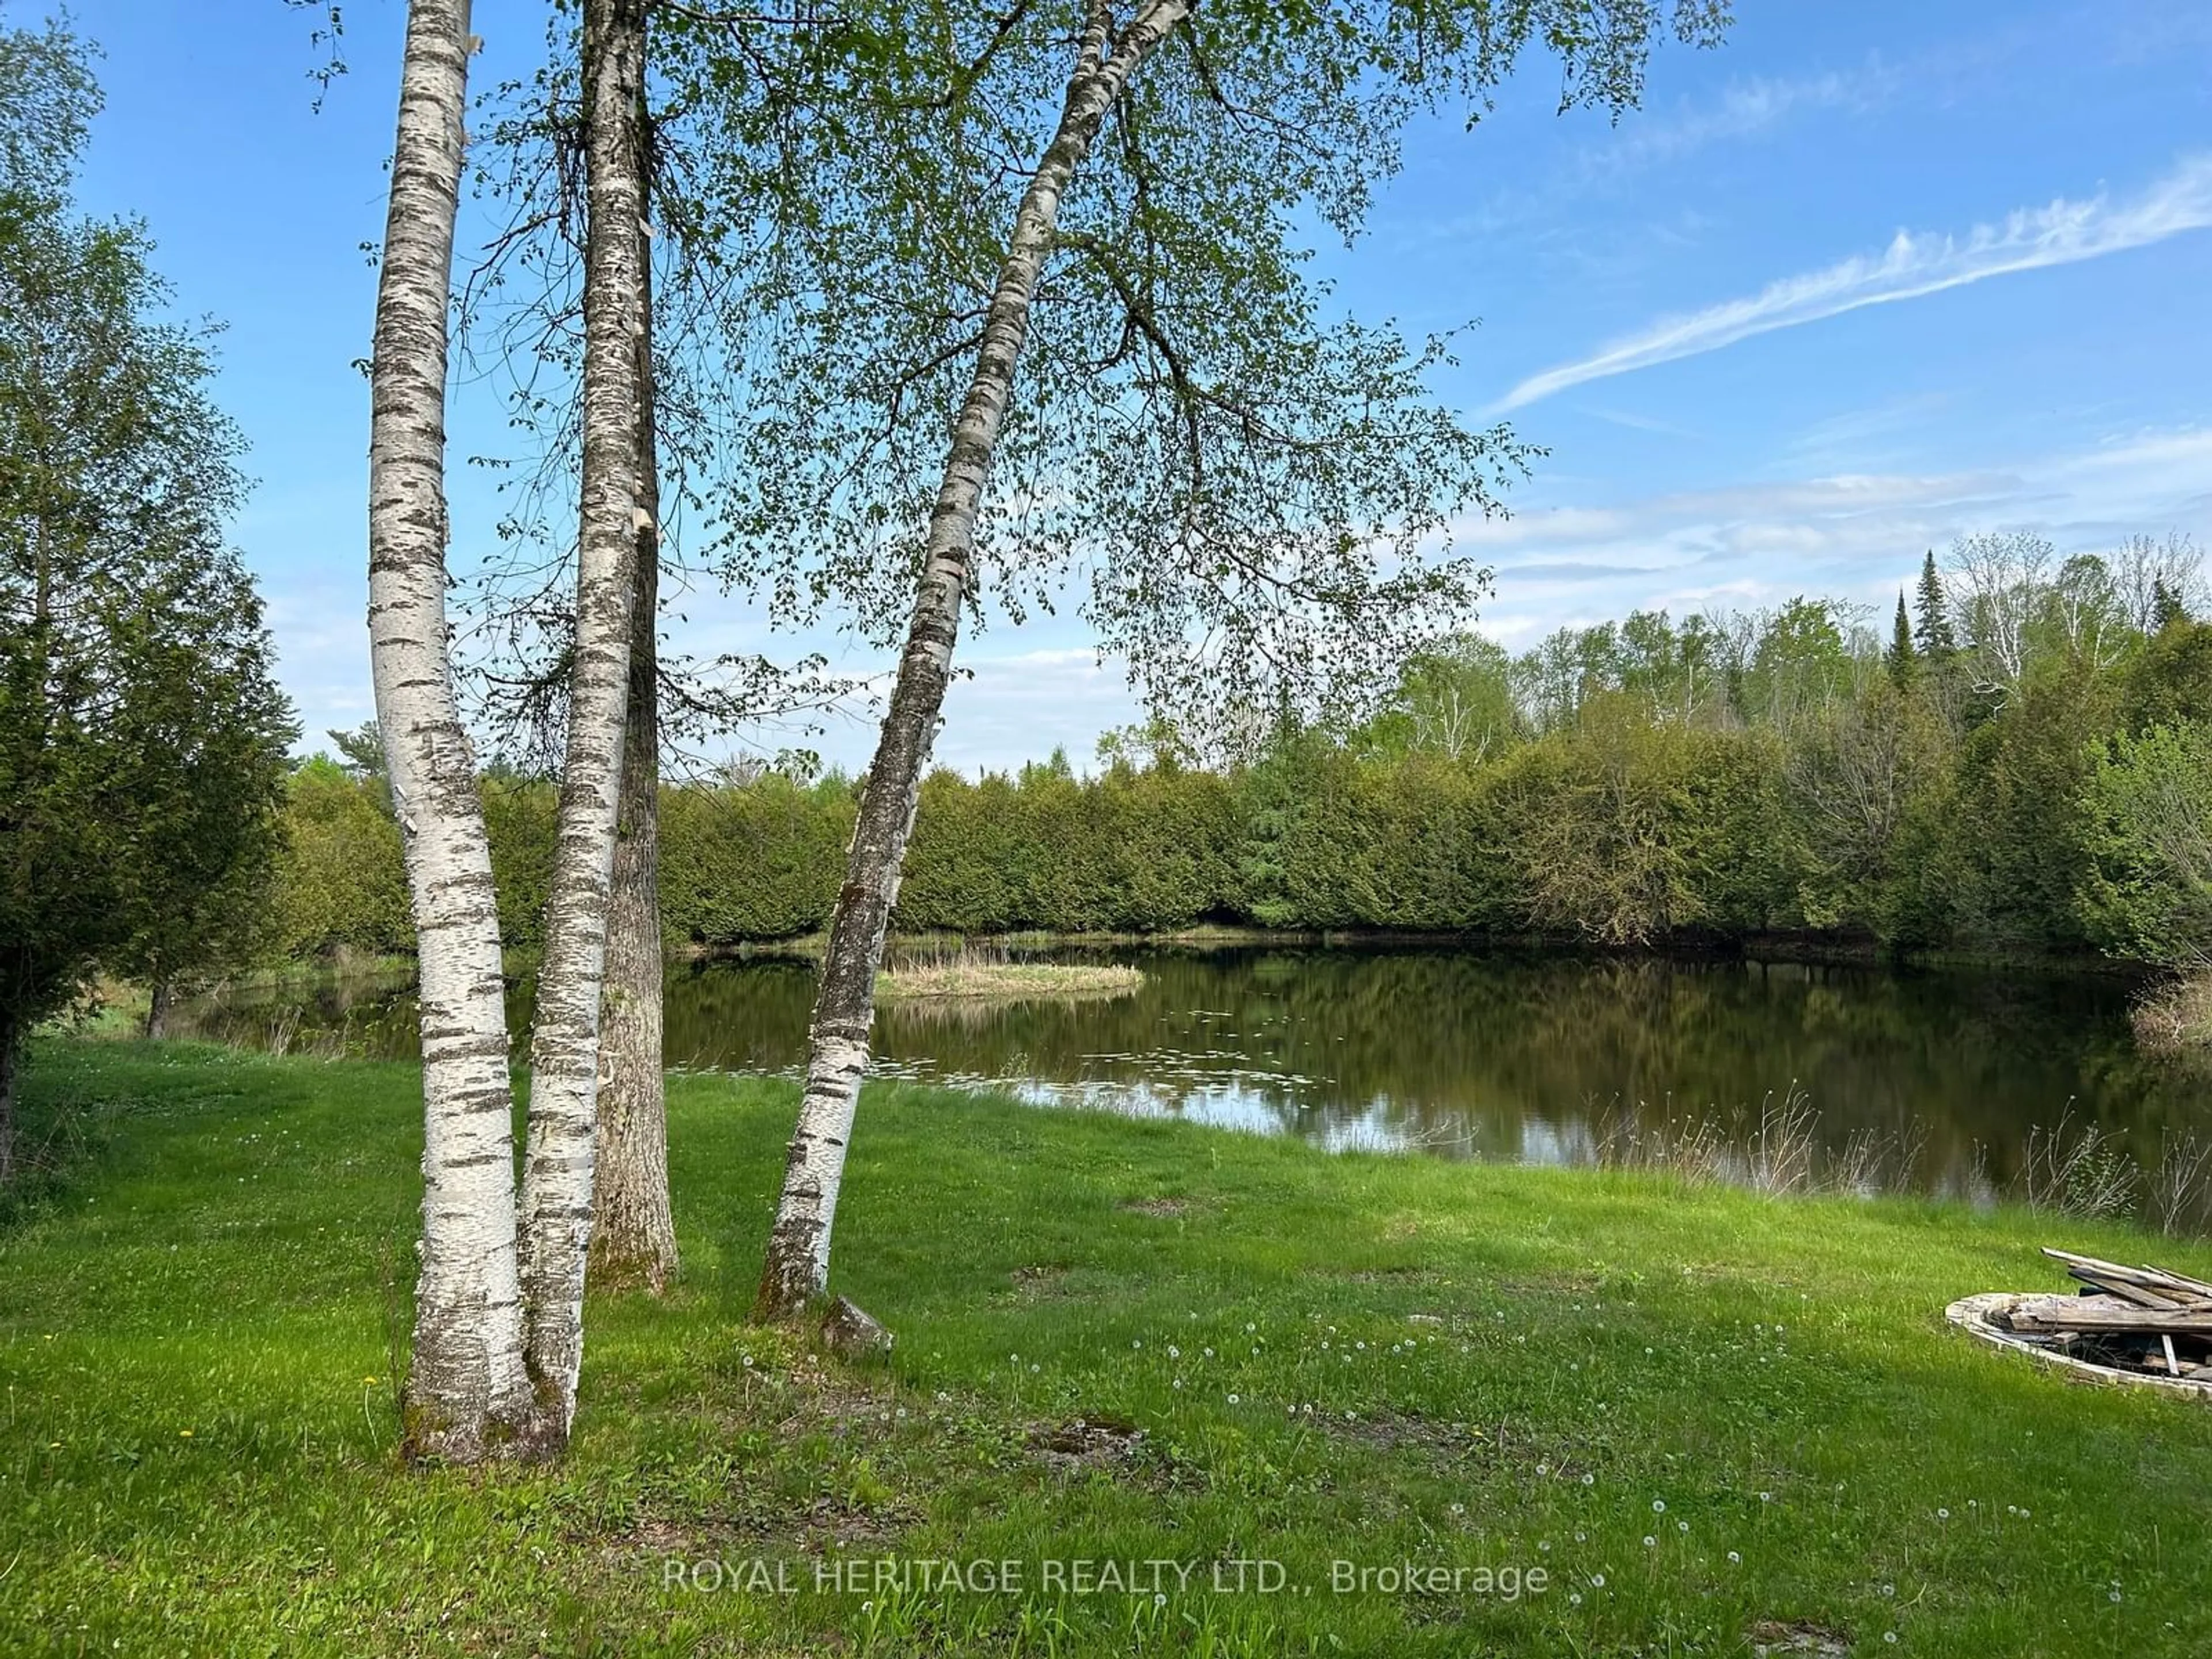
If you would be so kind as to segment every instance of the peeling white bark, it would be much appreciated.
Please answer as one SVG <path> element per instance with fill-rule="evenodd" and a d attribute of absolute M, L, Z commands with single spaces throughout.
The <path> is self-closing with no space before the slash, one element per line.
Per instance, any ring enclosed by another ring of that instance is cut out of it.
<path fill-rule="evenodd" d="M 656 410 L 649 337 L 639 345 L 640 404 L 635 416 L 641 487 L 629 681 L 618 831 L 613 870 L 601 1031 L 602 1082 L 596 1122 L 594 1216 L 588 1272 L 595 1284 L 640 1286 L 659 1295 L 679 1268 L 668 1183 L 664 1061 L 662 937 L 658 890 L 659 732 L 656 638 L 659 569 Z M 641 250 L 646 313 L 652 314 L 650 251 Z"/>
<path fill-rule="evenodd" d="M 409 1449 L 416 1456 L 470 1463 L 512 1446 L 529 1409 L 517 1271 L 510 1089 L 497 914 L 474 757 L 452 693 L 445 602 L 447 520 L 443 484 L 445 380 L 450 265 L 462 159 L 468 6 L 465 0 L 411 0 L 372 357 L 368 610 L 375 702 L 404 845 L 418 945 L 425 1112 L 423 1232 L 407 1413 Z"/>
<path fill-rule="evenodd" d="M 538 1389 L 532 1449 L 547 1455 L 564 1446 L 573 1419 L 582 1351 L 582 1299 L 591 1231 L 600 1012 L 629 686 L 640 471 L 635 425 L 641 394 L 638 344 L 645 294 L 639 223 L 643 204 L 640 125 L 646 0 L 585 0 L 583 23 L 587 214 L 579 576 L 568 738 L 532 1045 L 532 1087 L 522 1194 L 523 1261 L 529 1370 Z"/>
<path fill-rule="evenodd" d="M 1055 133 L 1021 200 L 986 319 L 976 368 L 958 419 L 926 544 L 925 564 L 905 649 L 859 811 L 846 881 L 832 918 L 811 1029 L 806 1082 L 763 1274 L 757 1311 L 763 1318 L 792 1317 L 826 1288 L 833 1215 L 867 1054 L 877 969 L 956 647 L 962 602 L 971 574 L 975 526 L 1040 274 L 1051 245 L 1061 196 L 1128 81 L 1152 50 L 1191 10 L 1191 0 L 1147 0 L 1117 37 L 1110 34 L 1109 6 L 1094 0 Z"/>

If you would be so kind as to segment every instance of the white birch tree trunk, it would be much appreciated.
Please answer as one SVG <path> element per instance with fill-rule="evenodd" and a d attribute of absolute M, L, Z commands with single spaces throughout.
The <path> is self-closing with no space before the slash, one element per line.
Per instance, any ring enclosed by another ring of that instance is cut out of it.
<path fill-rule="evenodd" d="M 375 704 L 404 852 L 418 948 L 425 1115 L 423 1230 L 411 1368 L 406 1390 L 407 1448 L 415 1457 L 471 1463 L 513 1446 L 530 1406 L 517 1272 L 511 1102 L 498 919 L 474 757 L 452 692 L 446 611 L 447 514 L 442 480 L 450 269 L 461 166 L 469 36 L 467 0 L 410 0 L 372 356 L 368 611 Z"/>
<path fill-rule="evenodd" d="M 641 100 L 645 0 L 585 0 L 583 24 L 587 212 L 579 571 L 567 744 L 532 1045 L 532 1084 L 522 1194 L 523 1276 L 529 1372 L 538 1391 L 532 1450 L 553 1455 L 567 1443 L 582 1352 L 582 1299 L 592 1223 L 595 1111 L 599 1078 L 599 1021 L 629 685 L 635 554 L 641 529 L 636 423 L 640 402 L 639 346 L 646 333 L 642 260 L 643 190 L 638 114 Z"/>
<path fill-rule="evenodd" d="M 832 1224 L 861 1079 L 866 1068 L 877 969 L 946 685 L 972 563 L 976 518 L 1025 335 L 1031 301 L 1053 240 L 1061 196 L 1128 81 L 1151 52 L 1191 10 L 1191 0 L 1147 0 L 1117 38 L 1110 33 L 1110 8 L 1094 0 L 1055 133 L 1022 198 L 987 316 L 975 374 L 956 423 L 948 462 L 928 529 L 922 574 L 906 645 L 859 811 L 846 879 L 832 918 L 810 1037 L 805 1085 L 760 1285 L 756 1316 L 787 1319 L 803 1310 L 826 1288 Z"/>
<path fill-rule="evenodd" d="M 659 739 L 657 645 L 659 540 L 656 525 L 638 530 L 629 680 L 617 834 L 613 867 L 601 1034 L 604 1077 L 596 1124 L 594 1222 L 587 1269 L 592 1282 L 663 1291 L 679 1268 L 668 1182 L 664 1061 L 663 952 L 658 888 Z M 647 516 L 658 517 L 656 411 L 649 332 L 639 340 L 640 401 L 636 417 L 641 504 Z M 650 248 L 641 249 L 645 314 L 652 319 Z"/>

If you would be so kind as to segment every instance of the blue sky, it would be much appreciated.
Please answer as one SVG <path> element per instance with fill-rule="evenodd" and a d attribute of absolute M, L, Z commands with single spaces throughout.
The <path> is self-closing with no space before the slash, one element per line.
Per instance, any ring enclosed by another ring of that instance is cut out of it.
<path fill-rule="evenodd" d="M 1498 573 L 1478 628 L 1511 646 L 1639 606 L 1758 605 L 1810 592 L 1886 605 L 1928 549 L 1979 529 L 2037 529 L 2069 550 L 2104 549 L 2131 532 L 2212 535 L 2212 7 L 2163 1 L 1813 5 L 1740 0 L 1737 26 L 1717 52 L 1661 53 L 1638 112 L 1555 117 L 1553 78 L 1536 70 L 1471 134 L 1447 122 L 1417 130 L 1360 245 L 1321 259 L 1352 309 L 1423 331 L 1480 319 L 1438 391 L 1470 416 L 1504 417 L 1551 453 L 1509 499 L 1516 516 L 1463 532 Z M 143 215 L 183 310 L 226 320 L 219 398 L 247 431 L 258 489 L 235 532 L 268 598 L 283 676 L 310 736 L 368 717 L 363 532 L 367 388 L 352 363 L 367 354 L 374 278 L 360 246 L 380 235 L 403 5 L 364 0 L 347 5 L 349 73 L 315 114 L 307 21 L 268 0 L 77 0 L 78 27 L 103 46 L 107 110 L 97 126 L 82 196 L 93 210 Z M 939 757 L 965 770 L 1013 765 L 1062 744 L 1080 762 L 1100 731 L 1134 717 L 1118 667 L 1099 666 L 1067 615 L 963 641 L 975 678 L 954 689 Z M 541 9 L 511 0 L 477 0 L 480 79 L 526 72 L 541 49 Z M 695 595 L 680 641 L 714 650 L 767 644 L 761 620 L 740 603 Z M 451 418 L 454 457 L 498 448 L 501 413 L 489 386 L 459 384 Z M 479 475 L 455 478 L 456 565 L 486 550 L 498 503 Z M 873 733 L 856 717 L 812 738 L 785 730 L 739 734 L 735 747 L 810 743 L 834 762 L 864 763 Z M 843 665 L 864 672 L 885 663 L 844 650 Z"/>

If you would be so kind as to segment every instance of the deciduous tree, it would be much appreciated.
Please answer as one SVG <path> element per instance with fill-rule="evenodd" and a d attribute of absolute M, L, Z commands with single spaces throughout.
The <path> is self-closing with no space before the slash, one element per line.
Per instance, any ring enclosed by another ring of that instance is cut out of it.
<path fill-rule="evenodd" d="M 1414 556 L 1459 507 L 1491 505 L 1484 487 L 1516 453 L 1502 435 L 1462 433 L 1422 400 L 1419 377 L 1428 361 L 1383 333 L 1320 328 L 1285 238 L 1288 215 L 1306 204 L 1348 231 L 1407 111 L 1449 92 L 1481 97 L 1538 37 L 1565 61 L 1568 96 L 1619 107 L 1633 100 L 1661 9 L 1651 3 L 1405 6 L 1386 0 L 1312 9 L 1224 3 L 1192 21 L 1188 0 L 1014 9 L 998 26 L 1012 62 L 1042 62 L 1030 24 L 1075 44 L 1064 94 L 1002 244 L 966 249 L 988 276 L 972 310 L 951 312 L 938 366 L 971 362 L 915 552 L 920 580 L 824 960 L 804 1097 L 762 1279 L 760 1311 L 790 1316 L 823 1289 L 837 1193 L 867 1049 L 875 973 L 964 611 L 978 593 L 978 560 L 1000 535 L 1091 556 L 1094 579 L 1084 614 L 1151 687 L 1197 708 L 1387 683 L 1360 672 L 1463 610 L 1479 579 L 1469 567 Z M 1006 424 L 1042 297 L 1058 292 L 1108 349 L 1084 392 Z M 989 489 L 1007 430 L 1018 454 L 1053 460 L 1020 505 L 992 507 Z M 1686 35 L 1711 34 L 1719 9 L 1687 4 L 1674 14 Z M 1038 576 L 1017 556 L 1001 571 L 1002 592 Z M 966 234 L 925 222 L 921 239 Z"/>

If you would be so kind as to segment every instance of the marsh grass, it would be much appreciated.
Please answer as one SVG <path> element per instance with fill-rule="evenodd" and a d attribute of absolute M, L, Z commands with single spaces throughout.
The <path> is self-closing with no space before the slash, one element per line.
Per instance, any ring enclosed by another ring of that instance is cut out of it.
<path fill-rule="evenodd" d="M 1130 994 L 1141 988 L 1144 975 L 1135 968 L 1103 964 L 1026 962 L 1012 959 L 1001 950 L 964 945 L 945 954 L 904 957 L 878 975 L 878 998 L 887 1000 L 955 1000 L 963 1001 L 1052 1000 Z"/>
<path fill-rule="evenodd" d="M 2200 963 L 2154 988 L 2137 1000 L 2131 1013 L 2137 1043 L 2148 1052 L 2179 1060 L 2212 1061 L 2212 964 Z"/>
<path fill-rule="evenodd" d="M 1945 1329 L 1941 1308 L 1967 1291 L 2061 1285 L 2035 1247 L 2055 1237 L 2050 1214 L 1894 1199 L 1776 1198 L 1649 1169 L 1577 1171 L 1316 1152 L 1291 1142 L 899 1086 L 868 1090 L 841 1211 L 837 1284 L 899 1333 L 889 1364 L 848 1370 L 744 1318 L 797 1091 L 779 1080 L 697 1075 L 671 1079 L 672 1158 L 687 1277 L 665 1302 L 594 1297 L 575 1448 L 557 1470 L 407 1474 L 394 1461 L 419 1152 L 419 1073 L 404 1066 L 281 1059 L 192 1045 L 40 1042 L 27 1070 L 26 1113 L 96 1124 L 0 1240 L 0 1651 L 221 1654 L 1544 1656 L 1735 1655 L 1759 1628 L 1818 1626 L 1864 1653 L 2184 1656 L 2212 1643 L 2212 1415 L 2148 1391 L 2075 1389 Z M 813 1591 L 817 1563 L 883 1557 L 1031 1563 L 1021 1590 Z M 1542 1594 L 1334 1591 L 1333 1565 L 1408 1561 L 1546 1571 Z M 1200 1563 L 1198 1581 L 1166 1595 L 1048 1591 L 1035 1564 L 1072 1558 Z M 788 1566 L 799 1594 L 760 1593 L 678 1570 L 760 1559 Z M 2109 1221 L 2068 1219 L 2063 1239 L 2093 1255 L 2140 1260 L 2148 1241 Z M 1290 1592 L 1217 1591 L 1202 1569 L 1242 1558 L 1280 1562 Z M 1080 1425 L 1112 1425 L 1113 1455 L 1068 1457 Z M 2203 1276 L 2212 1249 L 2160 1243 L 2157 1259 Z"/>
<path fill-rule="evenodd" d="M 2030 1130 L 2022 1176 L 2023 1197 L 2029 1206 L 2037 1211 L 2090 1219 L 2118 1218 L 2136 1213 L 2137 1189 L 2143 1178 L 2136 1161 L 2129 1153 L 2124 1138 L 2090 1121 L 2075 1120 L 2069 1107 L 2052 1127 L 2036 1126 Z"/>
<path fill-rule="evenodd" d="M 1794 1081 L 1778 1095 L 1769 1093 L 1755 1112 L 1668 1113 L 1654 1125 L 1647 1115 L 1613 1103 L 1597 1114 L 1598 1128 L 1585 1163 L 1596 1169 L 1660 1174 L 1688 1185 L 1730 1184 L 1770 1198 L 1826 1193 L 1867 1197 L 1912 1193 L 1925 1140 L 1925 1127 L 1916 1124 L 1899 1133 L 1863 1129 L 1853 1132 L 1838 1149 L 1823 1152 L 1817 1109 L 1810 1092 Z"/>

